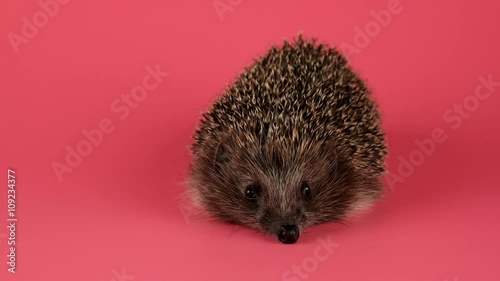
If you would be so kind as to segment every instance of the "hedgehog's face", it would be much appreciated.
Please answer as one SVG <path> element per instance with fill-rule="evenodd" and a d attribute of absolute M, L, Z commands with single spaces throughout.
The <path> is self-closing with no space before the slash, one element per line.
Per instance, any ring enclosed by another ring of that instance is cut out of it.
<path fill-rule="evenodd" d="M 277 145 L 237 147 L 227 142 L 220 145 L 206 157 L 198 156 L 192 167 L 192 178 L 196 184 L 194 190 L 202 206 L 212 215 L 224 221 L 256 229 L 263 233 L 271 235 L 284 243 L 295 243 L 303 229 L 309 226 L 342 219 L 346 213 L 368 197 L 362 188 L 369 182 L 360 180 L 345 161 L 325 145 L 303 146 L 300 150 L 283 147 L 283 144 Z"/>

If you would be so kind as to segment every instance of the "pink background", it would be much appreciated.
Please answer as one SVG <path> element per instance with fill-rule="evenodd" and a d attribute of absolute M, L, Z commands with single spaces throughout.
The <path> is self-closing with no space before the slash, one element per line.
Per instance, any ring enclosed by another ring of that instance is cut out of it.
<path fill-rule="evenodd" d="M 384 280 L 473 281 L 500 280 L 499 204 L 500 86 L 483 87 L 478 77 L 500 81 L 499 1 L 403 1 L 393 7 L 392 1 L 258 1 L 220 0 L 230 8 L 219 15 L 211 0 L 203 1 L 70 1 L 50 6 L 48 18 L 37 0 L 23 1 L 2 1 L 0 12 L 0 137 L 0 262 L 0 280 L 145 281 L 256 280 Z M 385 181 L 387 196 L 368 214 L 344 226 L 332 224 L 306 232 L 295 245 L 285 245 L 249 230 L 210 222 L 196 216 L 180 196 L 190 160 L 187 147 L 200 114 L 250 60 L 274 44 L 301 32 L 333 45 L 350 44 L 359 51 L 351 55 L 351 63 L 368 82 L 382 110 L 390 148 L 389 169 L 393 180 Z M 65 163 L 66 145 L 74 149 L 86 139 L 82 130 L 94 130 L 105 117 L 115 128 L 70 172 L 64 173 L 60 182 L 52 168 L 54 161 Z M 7 273 L 7 167 L 17 170 L 17 274 Z M 146 66 L 170 73 L 123 120 L 110 108 L 122 94 L 128 95 L 148 74 Z M 392 17 L 381 25 L 375 22 L 373 13 L 388 9 L 391 5 Z M 427 155 L 416 143 L 432 137 L 435 130 L 442 135 L 436 141 L 427 141 Z M 328 253 L 317 239 L 334 241 L 337 247 Z M 23 16 L 32 24 L 34 15 L 39 26 L 35 32 L 24 26 Z M 369 38 L 363 42 L 358 32 L 368 26 Z M 456 106 L 467 102 L 462 116 Z"/>

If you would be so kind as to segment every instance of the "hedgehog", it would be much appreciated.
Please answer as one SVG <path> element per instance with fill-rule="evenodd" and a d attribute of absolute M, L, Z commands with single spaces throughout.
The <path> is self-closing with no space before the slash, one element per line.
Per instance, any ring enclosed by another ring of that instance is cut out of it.
<path fill-rule="evenodd" d="M 329 222 L 341 222 L 352 215 L 367 209 L 381 196 L 383 188 L 380 179 L 385 170 L 386 143 L 380 120 L 380 112 L 368 88 L 348 64 L 347 59 L 333 46 L 300 36 L 290 41 L 285 40 L 281 46 L 274 45 L 264 54 L 253 60 L 202 115 L 201 119 L 195 130 L 191 147 L 192 162 L 189 167 L 187 192 L 194 204 L 215 220 L 250 228 L 273 237 L 285 244 L 295 243 L 304 229 Z"/>

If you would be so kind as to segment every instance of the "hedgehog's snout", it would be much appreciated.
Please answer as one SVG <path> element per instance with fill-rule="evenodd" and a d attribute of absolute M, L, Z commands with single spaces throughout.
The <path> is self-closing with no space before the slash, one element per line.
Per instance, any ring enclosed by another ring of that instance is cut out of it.
<path fill-rule="evenodd" d="M 281 242 L 285 244 L 291 244 L 296 243 L 300 235 L 300 230 L 303 225 L 304 221 L 303 222 L 304 216 L 301 209 L 297 208 L 294 212 L 285 212 L 275 208 L 266 208 L 264 212 L 260 218 L 260 230 L 264 233 L 272 236 L 276 238 Z"/>
<path fill-rule="evenodd" d="M 297 226 L 295 225 L 287 224 L 283 224 L 285 225 L 281 225 L 277 234 L 278 240 L 283 243 L 286 244 L 292 244 L 296 242 L 298 240 L 299 236 L 299 230 Z"/>

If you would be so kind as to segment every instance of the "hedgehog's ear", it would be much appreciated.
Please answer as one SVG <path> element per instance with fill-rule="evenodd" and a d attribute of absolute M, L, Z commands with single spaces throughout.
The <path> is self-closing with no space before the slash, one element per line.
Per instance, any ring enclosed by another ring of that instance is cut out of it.
<path fill-rule="evenodd" d="M 229 161 L 229 155 L 230 153 L 229 148 L 226 141 L 225 140 L 221 140 L 217 145 L 215 151 L 213 159 L 213 166 L 215 171 L 219 173 L 221 172 L 221 166 Z"/>
<path fill-rule="evenodd" d="M 228 151 L 227 147 L 225 143 L 221 141 L 222 142 L 219 142 L 216 148 L 214 160 L 215 163 L 223 163 L 227 161 L 229 157 L 228 156 Z"/>

